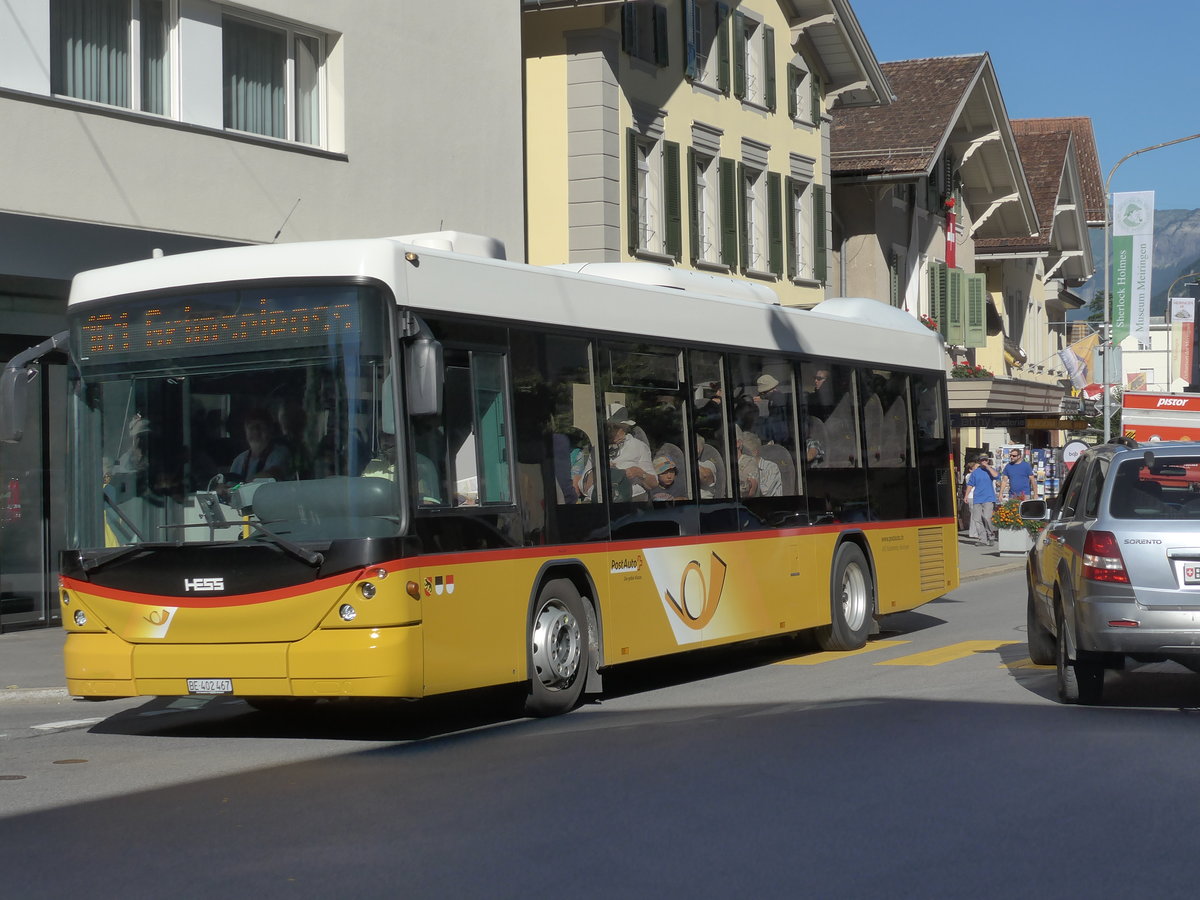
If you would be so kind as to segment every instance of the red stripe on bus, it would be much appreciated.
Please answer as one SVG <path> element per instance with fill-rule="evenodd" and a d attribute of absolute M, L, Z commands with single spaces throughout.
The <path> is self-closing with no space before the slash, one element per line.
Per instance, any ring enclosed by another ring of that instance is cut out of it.
<path fill-rule="evenodd" d="M 366 572 L 383 569 L 392 575 L 423 566 L 444 566 L 495 561 L 542 558 L 553 560 L 570 556 L 621 553 L 651 548 L 719 544 L 808 535 L 950 525 L 956 522 L 950 518 L 931 518 L 893 522 L 846 523 L 719 535 L 659 538 L 625 541 L 532 547 L 414 556 L 368 566 Z M 216 608 L 253 605 L 285 599 L 303 593 L 350 585 L 360 577 L 362 569 L 306 584 L 245 595 L 205 596 L 183 596 L 148 594 L 104 588 L 64 576 L 61 580 L 68 589 L 113 600 L 138 604 L 195 608 Z"/>

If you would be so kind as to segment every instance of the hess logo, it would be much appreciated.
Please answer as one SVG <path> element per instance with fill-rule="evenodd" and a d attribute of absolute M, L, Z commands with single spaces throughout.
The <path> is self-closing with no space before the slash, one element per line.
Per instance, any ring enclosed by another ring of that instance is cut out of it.
<path fill-rule="evenodd" d="M 204 592 L 221 591 L 225 590 L 223 577 L 200 577 L 198 578 L 184 579 L 184 589 L 188 592 Z"/>

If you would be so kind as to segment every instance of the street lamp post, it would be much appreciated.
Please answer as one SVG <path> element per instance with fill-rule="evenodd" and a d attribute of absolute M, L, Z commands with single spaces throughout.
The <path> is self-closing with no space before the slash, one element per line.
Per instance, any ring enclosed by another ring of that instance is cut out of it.
<path fill-rule="evenodd" d="M 1112 201 L 1110 186 L 1114 174 L 1123 163 L 1134 156 L 1176 144 L 1200 138 L 1200 133 L 1153 145 L 1130 152 L 1123 157 L 1112 167 L 1104 183 L 1105 205 L 1104 232 L 1103 238 L 1104 248 L 1104 310 L 1103 333 L 1101 345 L 1103 398 L 1104 440 L 1108 442 L 1111 436 L 1111 408 L 1110 359 L 1112 351 L 1111 332 L 1111 321 L 1112 299 L 1110 293 L 1110 234 L 1112 210 Z"/>

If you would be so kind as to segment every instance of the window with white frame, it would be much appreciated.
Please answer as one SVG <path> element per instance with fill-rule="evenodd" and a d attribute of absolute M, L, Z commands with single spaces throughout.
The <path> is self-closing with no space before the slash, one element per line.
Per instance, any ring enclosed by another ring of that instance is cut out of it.
<path fill-rule="evenodd" d="M 685 16 L 688 27 L 687 45 L 689 72 L 694 81 L 716 90 L 729 90 L 727 85 L 729 58 L 727 36 L 723 42 L 722 23 L 728 12 L 726 7 L 715 0 L 685 0 Z M 722 69 L 724 65 L 726 83 L 722 84 Z"/>
<path fill-rule="evenodd" d="M 795 279 L 813 280 L 813 218 L 811 204 L 811 184 L 807 181 L 791 178 L 788 186 L 789 262 L 790 276 Z"/>
<path fill-rule="evenodd" d="M 661 253 L 663 248 L 662 167 L 661 142 L 647 139 L 640 139 L 635 142 L 637 221 L 637 249 Z"/>
<path fill-rule="evenodd" d="M 225 15 L 223 19 L 223 56 L 224 126 L 229 129 L 319 146 L 324 144 L 323 83 L 325 52 L 323 37 L 315 32 L 301 30 L 289 24 Z"/>
<path fill-rule="evenodd" d="M 743 268 L 749 271 L 768 272 L 768 251 L 769 227 L 767 174 L 765 170 L 743 165 L 742 170 L 742 204 Z"/>
<path fill-rule="evenodd" d="M 815 80 L 806 66 L 795 62 L 787 66 L 788 84 L 788 115 L 794 121 L 815 124 L 819 119 L 819 112 L 816 108 L 813 93 Z"/>
<path fill-rule="evenodd" d="M 51 46 L 51 89 L 53 94 L 161 115 L 170 115 L 170 77 L 169 34 L 175 15 L 172 0 L 50 0 Z"/>
<path fill-rule="evenodd" d="M 722 258 L 721 229 L 722 225 L 719 168 L 716 156 L 695 153 L 692 176 L 694 180 L 694 225 L 696 236 L 696 261 L 719 264 Z"/>
<path fill-rule="evenodd" d="M 628 134 L 627 202 L 628 206 L 629 248 L 631 254 L 669 257 L 676 260 L 681 259 L 682 229 L 681 178 L 679 144 L 664 140 L 657 129 L 650 135 L 630 128 Z"/>
<path fill-rule="evenodd" d="M 774 110 L 776 102 L 775 91 L 775 75 L 774 30 L 743 11 L 734 12 L 735 23 L 733 43 L 734 61 L 734 95 L 745 102 Z"/>

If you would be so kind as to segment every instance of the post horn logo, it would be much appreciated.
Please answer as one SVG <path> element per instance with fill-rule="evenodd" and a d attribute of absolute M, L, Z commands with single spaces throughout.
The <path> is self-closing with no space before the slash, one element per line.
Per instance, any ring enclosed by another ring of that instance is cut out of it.
<path fill-rule="evenodd" d="M 154 626 L 161 626 L 167 623 L 170 616 L 170 611 L 165 610 L 154 610 L 144 617 L 147 622 Z"/>
<path fill-rule="evenodd" d="M 708 580 L 698 560 L 691 560 L 682 572 L 678 601 L 669 590 L 665 592 L 666 599 L 679 615 L 684 624 L 695 630 L 700 630 L 711 621 L 719 605 L 726 574 L 727 565 L 715 552 L 711 554 Z M 689 592 L 689 580 L 694 588 Z M 698 579 L 698 592 L 696 583 Z"/>

